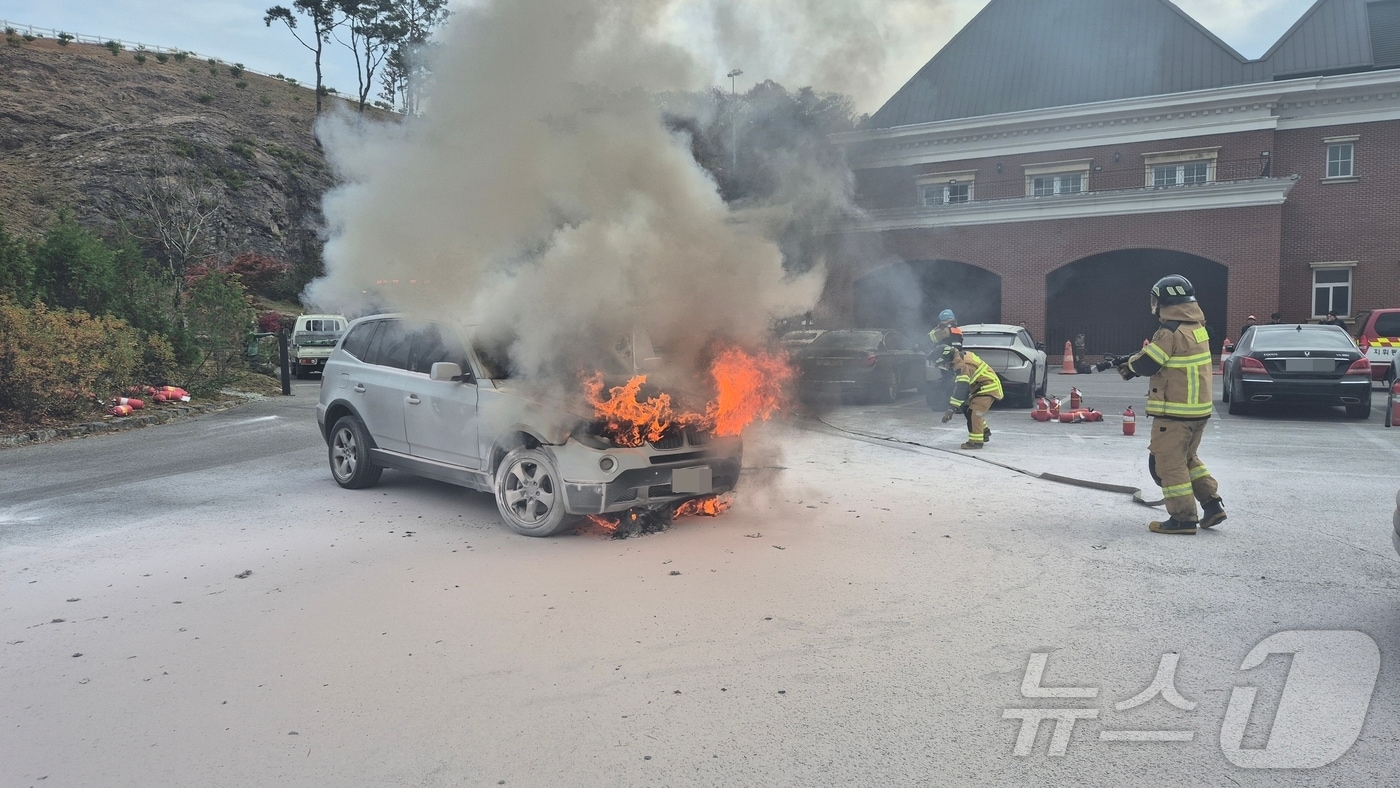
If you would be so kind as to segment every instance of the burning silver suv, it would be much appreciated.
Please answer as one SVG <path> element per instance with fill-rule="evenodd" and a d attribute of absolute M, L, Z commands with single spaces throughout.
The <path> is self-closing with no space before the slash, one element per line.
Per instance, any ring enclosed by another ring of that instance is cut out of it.
<path fill-rule="evenodd" d="M 578 516 L 620 512 L 639 507 L 668 512 L 689 500 L 732 491 L 740 473 L 742 448 L 739 437 L 718 437 L 701 428 L 673 426 L 624 446 L 598 421 L 530 397 L 504 364 L 472 342 L 470 330 L 456 324 L 411 322 L 402 315 L 380 315 L 355 320 L 327 360 L 316 417 L 328 446 L 331 475 L 343 488 L 358 489 L 375 485 L 386 467 L 494 494 L 501 517 L 511 529 L 529 536 L 548 536 L 569 528 Z"/>

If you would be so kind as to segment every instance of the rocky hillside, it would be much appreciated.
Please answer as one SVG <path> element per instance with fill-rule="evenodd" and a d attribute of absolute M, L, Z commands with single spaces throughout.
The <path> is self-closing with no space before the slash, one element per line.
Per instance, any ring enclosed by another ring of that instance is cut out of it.
<path fill-rule="evenodd" d="M 272 255 L 305 271 L 319 264 L 320 197 L 334 182 L 311 133 L 316 101 L 312 89 L 244 72 L 228 64 L 165 55 L 161 63 L 155 53 L 111 52 L 103 46 L 9 37 L 0 47 L 0 218 L 12 235 L 40 234 L 60 208 L 71 207 L 80 222 L 101 233 L 121 221 L 139 219 L 155 178 L 192 184 L 218 206 L 211 219 L 210 250 L 225 256 L 251 251 Z M 326 107 L 344 102 L 331 97 Z"/>

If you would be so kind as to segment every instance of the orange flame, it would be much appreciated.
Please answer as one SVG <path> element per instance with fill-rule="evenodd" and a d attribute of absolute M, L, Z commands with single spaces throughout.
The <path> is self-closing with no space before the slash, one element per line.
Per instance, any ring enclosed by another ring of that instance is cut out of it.
<path fill-rule="evenodd" d="M 597 527 L 609 533 L 615 532 L 620 525 L 617 519 L 599 515 L 593 515 L 585 515 L 585 519 L 592 525 Z"/>
<path fill-rule="evenodd" d="M 746 426 L 756 420 L 767 420 L 784 405 L 784 388 L 795 373 L 785 354 L 749 354 L 737 347 L 729 347 L 718 353 L 709 367 L 716 394 L 703 412 L 679 411 L 674 407 L 670 395 L 665 393 L 639 400 L 646 375 L 633 376 L 625 385 L 610 388 L 605 395 L 602 374 L 595 374 L 584 380 L 585 394 L 597 417 L 605 422 L 606 434 L 622 446 L 640 446 L 645 441 L 657 441 L 672 426 L 694 426 L 709 430 L 722 437 L 739 435 Z"/>
<path fill-rule="evenodd" d="M 732 497 L 712 495 L 685 501 L 677 507 L 673 516 L 679 517 L 693 515 L 716 517 L 728 510 L 733 504 Z"/>

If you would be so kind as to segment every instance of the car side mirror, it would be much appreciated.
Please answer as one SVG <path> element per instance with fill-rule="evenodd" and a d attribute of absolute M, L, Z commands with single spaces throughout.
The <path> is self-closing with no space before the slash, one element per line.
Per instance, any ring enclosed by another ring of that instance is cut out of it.
<path fill-rule="evenodd" d="M 1036 350 L 1043 351 L 1047 348 L 1044 342 L 1036 342 L 1034 346 Z"/>
<path fill-rule="evenodd" d="M 454 381 L 463 379 L 463 372 L 461 368 L 458 364 L 450 362 L 436 362 L 431 365 L 429 379 L 435 381 Z"/>

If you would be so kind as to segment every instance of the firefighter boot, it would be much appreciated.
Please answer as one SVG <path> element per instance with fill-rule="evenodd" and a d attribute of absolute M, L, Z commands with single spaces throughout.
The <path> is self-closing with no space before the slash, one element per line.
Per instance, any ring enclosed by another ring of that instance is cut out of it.
<path fill-rule="evenodd" d="M 1149 530 L 1156 533 L 1167 534 L 1178 534 L 1195 535 L 1198 523 L 1185 521 L 1181 521 L 1171 518 L 1164 522 L 1154 521 L 1149 523 Z"/>
<path fill-rule="evenodd" d="M 985 426 L 983 432 L 983 444 L 990 442 L 991 437 L 992 433 L 989 426 Z"/>
<path fill-rule="evenodd" d="M 1223 507 L 1223 502 L 1221 498 L 1217 496 L 1206 502 L 1202 506 L 1202 515 L 1200 523 L 1200 528 L 1210 528 L 1228 519 Z"/>
<path fill-rule="evenodd" d="M 966 450 L 979 450 L 983 448 L 983 442 L 978 442 L 968 441 L 960 446 L 961 449 Z"/>

